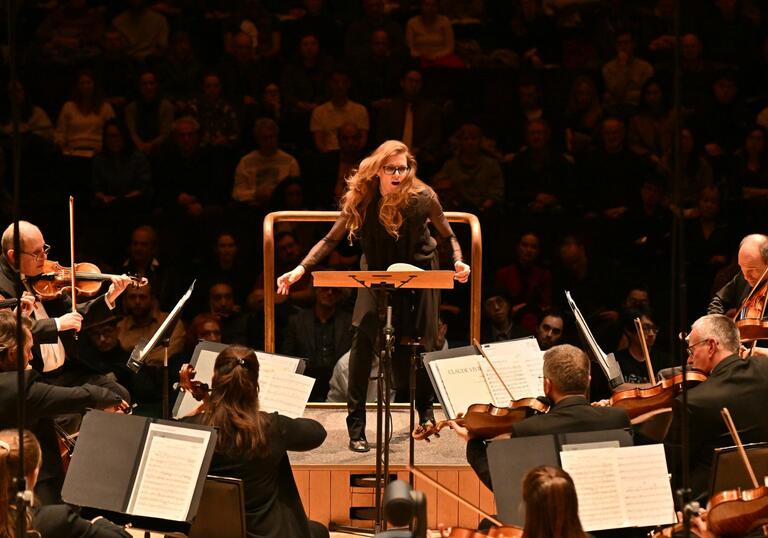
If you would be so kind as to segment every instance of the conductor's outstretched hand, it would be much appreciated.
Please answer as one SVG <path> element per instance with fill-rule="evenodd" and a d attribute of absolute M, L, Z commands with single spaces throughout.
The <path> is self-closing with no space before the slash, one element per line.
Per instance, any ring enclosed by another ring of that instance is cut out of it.
<path fill-rule="evenodd" d="M 302 265 L 298 265 L 296 268 L 280 276 L 277 280 L 277 293 L 281 295 L 288 295 L 290 286 L 301 278 L 305 274 L 305 270 Z"/>
<path fill-rule="evenodd" d="M 455 274 L 454 278 L 461 283 L 466 283 L 469 277 L 471 271 L 470 266 L 465 263 L 461 261 L 455 261 Z"/>

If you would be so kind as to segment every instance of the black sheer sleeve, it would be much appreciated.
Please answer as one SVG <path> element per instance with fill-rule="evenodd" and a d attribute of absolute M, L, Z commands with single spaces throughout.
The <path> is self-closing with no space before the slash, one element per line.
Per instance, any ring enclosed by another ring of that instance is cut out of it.
<path fill-rule="evenodd" d="M 339 243 L 344 238 L 346 231 L 346 218 L 341 216 L 335 222 L 328 234 L 315 244 L 310 251 L 301 262 L 301 264 L 307 272 L 319 263 L 334 250 Z"/>
<path fill-rule="evenodd" d="M 429 198 L 429 218 L 439 235 L 444 239 L 448 239 L 450 243 L 452 252 L 452 259 L 454 263 L 457 261 L 463 261 L 461 248 L 455 235 L 444 213 L 436 194 L 433 192 Z"/>
<path fill-rule="evenodd" d="M 308 451 L 318 447 L 323 443 L 327 435 L 325 428 L 318 422 L 312 419 L 302 418 L 298 418 L 294 419 L 277 414 L 278 426 L 282 434 L 285 444 L 286 450 L 295 451 Z"/>

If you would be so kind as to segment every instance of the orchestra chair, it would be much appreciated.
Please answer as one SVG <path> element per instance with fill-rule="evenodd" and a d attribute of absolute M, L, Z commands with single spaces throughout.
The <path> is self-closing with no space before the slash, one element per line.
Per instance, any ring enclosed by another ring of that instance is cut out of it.
<path fill-rule="evenodd" d="M 189 538 L 209 538 L 215 536 L 219 538 L 246 538 L 246 531 L 244 501 L 244 490 L 242 480 L 233 478 L 208 475 L 205 480 L 203 492 L 197 513 L 190 530 Z"/>

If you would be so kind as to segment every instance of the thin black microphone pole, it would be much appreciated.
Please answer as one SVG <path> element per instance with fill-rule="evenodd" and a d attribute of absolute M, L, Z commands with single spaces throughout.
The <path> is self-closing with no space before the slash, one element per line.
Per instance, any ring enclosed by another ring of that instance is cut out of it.
<path fill-rule="evenodd" d="M 12 126 L 12 146 L 13 204 L 14 234 L 13 243 L 15 272 L 16 276 L 15 287 L 16 296 L 19 301 L 16 308 L 16 339 L 18 407 L 17 414 L 19 454 L 16 482 L 17 493 L 15 500 L 17 520 L 16 525 L 16 536 L 21 537 L 26 536 L 26 526 L 27 498 L 25 494 L 27 487 L 25 474 L 24 453 L 25 409 L 25 353 L 24 332 L 22 324 L 22 311 L 20 299 L 23 292 L 20 269 L 21 242 L 19 221 L 20 215 L 20 172 L 21 152 L 19 126 L 20 120 L 20 112 L 16 89 L 18 78 L 16 61 L 17 57 L 16 38 L 17 8 L 15 0 L 6 0 L 7 13 L 10 87 L 8 92 L 11 100 Z"/>

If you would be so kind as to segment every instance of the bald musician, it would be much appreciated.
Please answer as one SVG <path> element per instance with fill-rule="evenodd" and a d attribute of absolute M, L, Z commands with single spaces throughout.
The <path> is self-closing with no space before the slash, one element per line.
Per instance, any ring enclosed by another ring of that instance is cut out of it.
<path fill-rule="evenodd" d="M 688 390 L 688 413 L 690 429 L 689 457 L 693 498 L 699 500 L 709 496 L 708 489 L 714 448 L 734 445 L 720 412 L 723 407 L 728 407 L 743 444 L 768 440 L 768 421 L 765 416 L 765 411 L 768 407 L 768 361 L 764 356 L 745 359 L 739 357 L 740 341 L 739 332 L 732 319 L 724 315 L 714 314 L 701 317 L 693 324 L 687 339 L 688 366 L 709 374 L 709 379 Z M 670 470 L 673 476 L 674 489 L 680 486 L 681 470 L 681 417 L 683 412 L 682 397 L 678 396 L 673 402 L 673 419 L 665 442 Z"/>
<path fill-rule="evenodd" d="M 586 396 L 590 380 L 590 366 L 589 359 L 583 351 L 571 345 L 555 345 L 544 353 L 543 386 L 545 395 L 553 403 L 548 413 L 527 418 L 513 425 L 510 433 L 512 437 L 524 437 L 541 435 L 631 428 L 630 420 L 625 410 L 620 408 L 591 406 Z M 451 422 L 451 427 L 463 438 L 468 441 L 466 454 L 468 461 L 484 484 L 492 489 L 491 481 L 487 458 L 487 441 L 473 438 L 465 428 Z"/>
<path fill-rule="evenodd" d="M 738 308 L 759 280 L 768 265 L 768 236 L 760 234 L 751 234 L 742 239 L 738 253 L 738 263 L 741 271 L 730 281 L 718 291 L 712 299 L 707 310 L 707 314 L 727 314 L 730 310 Z"/>

